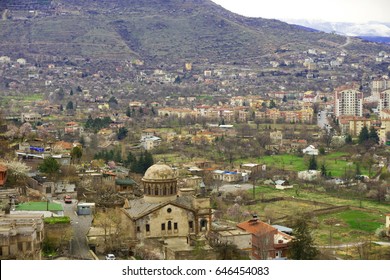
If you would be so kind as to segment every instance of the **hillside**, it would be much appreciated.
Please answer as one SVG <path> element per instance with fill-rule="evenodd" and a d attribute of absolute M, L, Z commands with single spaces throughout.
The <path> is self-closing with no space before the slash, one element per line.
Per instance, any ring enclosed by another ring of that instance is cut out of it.
<path fill-rule="evenodd" d="M 315 32 L 293 25 L 289 25 L 280 21 L 257 18 L 247 18 L 230 12 L 208 0 L 103 0 L 99 1 L 89 0 L 78 1 L 74 0 L 59 0 L 55 1 L 43 0 L 26 1 L 18 0 L 4 0 L 0 5 L 3 20 L 0 23 L 0 35 L 2 39 L 0 46 L 0 55 L 32 57 L 38 60 L 56 60 L 77 58 L 81 57 L 104 61 L 131 60 L 137 58 L 144 60 L 151 65 L 179 65 L 186 61 L 196 62 L 202 64 L 216 63 L 231 64 L 258 64 L 263 58 L 280 51 L 287 52 L 300 51 L 315 48 L 332 53 L 340 51 L 340 46 L 346 42 L 346 38 L 338 35 Z M 384 49 L 390 50 L 387 46 L 371 43 L 366 43 L 355 38 L 346 48 L 351 54 L 364 55 L 375 54 Z"/>

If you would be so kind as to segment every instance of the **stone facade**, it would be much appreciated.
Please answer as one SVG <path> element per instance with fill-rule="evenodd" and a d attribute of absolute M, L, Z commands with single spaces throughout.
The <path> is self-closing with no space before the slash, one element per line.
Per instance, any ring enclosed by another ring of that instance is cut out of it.
<path fill-rule="evenodd" d="M 8 214 L 0 215 L 0 259 L 24 259 L 41 260 L 41 253 L 42 243 L 44 236 L 44 230 L 43 215 L 37 214 L 20 215 Z"/>
<path fill-rule="evenodd" d="M 181 239 L 186 238 L 190 235 L 204 235 L 210 230 L 211 224 L 211 216 L 210 199 L 206 197 L 193 196 L 193 192 L 178 192 L 177 181 L 177 177 L 173 169 L 166 165 L 162 164 L 155 164 L 147 170 L 142 180 L 144 191 L 144 198 L 127 201 L 121 210 L 122 214 L 122 223 L 125 227 L 130 239 L 136 243 L 142 243 L 150 239 Z"/>

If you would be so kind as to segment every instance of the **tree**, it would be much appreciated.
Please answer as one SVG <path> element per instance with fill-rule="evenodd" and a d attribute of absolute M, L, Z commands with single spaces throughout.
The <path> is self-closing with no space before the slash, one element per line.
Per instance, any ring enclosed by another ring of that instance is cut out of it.
<path fill-rule="evenodd" d="M 70 154 L 73 161 L 75 159 L 79 160 L 82 156 L 82 149 L 78 146 L 77 146 L 73 148 Z"/>
<path fill-rule="evenodd" d="M 51 157 L 47 157 L 49 158 L 45 158 L 42 163 L 38 166 L 38 170 L 43 173 L 50 175 L 53 175 L 58 172 L 60 168 L 60 164 L 53 158 Z"/>
<path fill-rule="evenodd" d="M 308 169 L 311 170 L 317 170 L 317 166 L 318 167 L 316 159 L 314 155 L 313 154 L 309 161 L 309 165 Z"/>
<path fill-rule="evenodd" d="M 372 140 L 375 144 L 379 144 L 379 140 L 380 140 L 376 130 L 374 127 L 371 127 L 369 133 L 369 139 Z"/>
<path fill-rule="evenodd" d="M 315 248 L 313 239 L 311 235 L 307 220 L 306 221 L 307 217 L 303 217 L 296 220 L 293 227 L 293 234 L 295 238 L 291 241 L 290 254 L 291 259 L 298 260 L 312 260 L 317 258 L 319 251 Z"/>
<path fill-rule="evenodd" d="M 66 110 L 73 110 L 74 109 L 73 102 L 71 101 L 69 101 L 66 106 Z"/>
<path fill-rule="evenodd" d="M 246 259 L 248 258 L 244 256 L 242 251 L 234 244 L 225 242 L 227 243 L 218 243 L 213 246 L 216 252 L 218 261 L 219 260 L 241 260 Z"/>
<path fill-rule="evenodd" d="M 117 104 L 118 104 L 118 103 L 117 99 L 113 96 L 108 100 L 108 103 Z"/>
<path fill-rule="evenodd" d="M 275 104 L 274 100 L 271 100 L 269 104 L 269 108 L 272 109 L 272 108 L 276 108 L 276 104 Z"/>
<path fill-rule="evenodd" d="M 358 137 L 358 142 L 359 144 L 363 144 L 365 142 L 369 139 L 369 132 L 366 126 L 364 126 L 361 130 Z"/>
<path fill-rule="evenodd" d="M 345 138 L 345 143 L 348 144 L 352 144 L 353 140 L 352 142 L 352 136 L 348 134 Z"/>
<path fill-rule="evenodd" d="M 321 175 L 322 177 L 326 177 L 327 176 L 327 172 L 326 168 L 324 164 L 322 164 L 321 167 Z"/>
<path fill-rule="evenodd" d="M 122 128 L 119 128 L 117 135 L 117 139 L 120 140 L 124 140 L 122 139 L 126 138 L 127 134 L 128 134 L 128 130 L 124 127 L 120 127 Z"/>

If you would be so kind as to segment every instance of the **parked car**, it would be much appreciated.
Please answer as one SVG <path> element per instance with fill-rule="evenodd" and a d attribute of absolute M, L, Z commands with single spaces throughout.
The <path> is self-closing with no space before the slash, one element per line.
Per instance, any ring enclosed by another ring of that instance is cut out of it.
<path fill-rule="evenodd" d="M 107 254 L 105 258 L 107 260 L 116 260 L 116 258 L 114 254 Z"/>
<path fill-rule="evenodd" d="M 64 202 L 70 204 L 68 203 L 72 203 L 72 199 L 70 195 L 66 195 L 64 198 Z"/>

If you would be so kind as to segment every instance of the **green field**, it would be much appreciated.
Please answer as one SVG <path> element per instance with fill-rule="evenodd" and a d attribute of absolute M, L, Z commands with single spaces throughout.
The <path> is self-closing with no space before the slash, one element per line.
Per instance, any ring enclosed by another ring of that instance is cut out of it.
<path fill-rule="evenodd" d="M 252 162 L 256 163 L 265 164 L 270 167 L 282 170 L 293 171 L 303 171 L 308 169 L 309 162 L 310 156 L 305 156 L 301 157 L 297 155 L 291 154 L 284 154 L 278 155 L 264 156 L 259 158 L 255 158 L 235 161 L 240 164 L 246 162 Z M 340 152 L 333 152 L 333 153 L 322 155 L 316 157 L 317 160 L 318 170 L 320 170 L 322 164 L 324 164 L 326 168 L 327 172 L 331 172 L 331 176 L 338 177 L 342 177 L 349 173 L 354 173 L 356 169 L 356 165 L 354 161 L 349 161 L 348 159 L 350 155 L 346 153 Z M 368 171 L 364 166 L 360 165 L 360 170 L 363 175 L 368 175 Z"/>
<path fill-rule="evenodd" d="M 385 216 L 378 213 L 373 213 L 355 210 L 349 210 L 338 213 L 324 215 L 318 216 L 318 227 L 313 232 L 315 238 L 319 244 L 325 245 L 334 244 L 332 245 L 338 244 L 358 242 L 367 239 L 377 240 L 379 238 L 375 236 L 375 231 L 385 223 Z"/>

